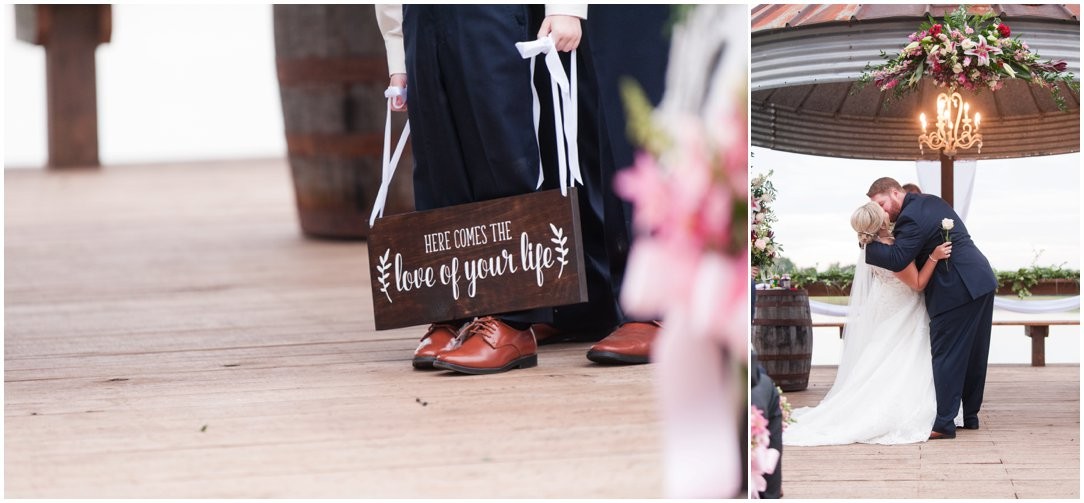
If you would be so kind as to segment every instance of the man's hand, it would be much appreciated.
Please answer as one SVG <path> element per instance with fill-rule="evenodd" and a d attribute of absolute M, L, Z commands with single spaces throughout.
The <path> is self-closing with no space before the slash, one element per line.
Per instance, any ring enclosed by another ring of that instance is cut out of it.
<path fill-rule="evenodd" d="M 407 83 L 407 78 L 406 74 L 400 73 L 390 75 L 390 80 L 389 87 L 398 87 L 406 89 Z M 394 111 L 406 111 L 407 107 L 406 102 L 402 96 L 396 96 L 391 99 L 391 109 Z"/>
<path fill-rule="evenodd" d="M 580 42 L 582 34 L 581 27 L 581 21 L 579 17 L 564 15 L 551 15 L 545 17 L 538 34 L 538 39 L 548 35 L 553 39 L 557 51 L 568 52 L 577 48 Z"/>

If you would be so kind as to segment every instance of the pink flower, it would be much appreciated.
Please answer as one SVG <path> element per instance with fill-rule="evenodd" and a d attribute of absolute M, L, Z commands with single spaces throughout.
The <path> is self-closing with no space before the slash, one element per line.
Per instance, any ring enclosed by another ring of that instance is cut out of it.
<path fill-rule="evenodd" d="M 669 186 L 664 179 L 653 157 L 647 153 L 639 152 L 636 156 L 634 165 L 630 168 L 619 171 L 615 177 L 614 183 L 617 194 L 633 203 L 635 207 L 633 222 L 638 231 L 647 233 L 662 225 L 667 219 L 672 198 L 669 192 Z"/>
<path fill-rule="evenodd" d="M 768 422 L 763 413 L 755 405 L 751 405 L 749 414 L 750 436 L 750 476 L 751 480 L 750 487 L 751 496 L 756 498 L 758 493 L 767 489 L 767 483 L 764 475 L 774 473 L 780 457 L 779 451 L 769 447 L 770 439 L 770 432 L 768 428 Z"/>
<path fill-rule="evenodd" d="M 628 314 L 646 319 L 657 319 L 673 305 L 687 303 L 701 254 L 699 246 L 677 236 L 665 240 L 654 237 L 644 236 L 634 242 L 629 252 L 625 277 L 621 292 L 621 303 Z"/>
<path fill-rule="evenodd" d="M 733 199 L 728 191 L 720 184 L 709 188 L 704 196 L 699 214 L 699 221 L 695 227 L 696 232 L 701 233 L 707 243 L 712 244 L 721 249 L 730 235 Z"/>
<path fill-rule="evenodd" d="M 976 56 L 978 65 L 983 66 L 990 66 L 990 55 L 1002 53 L 1001 49 L 994 46 L 988 45 L 984 37 L 979 37 L 978 43 L 974 47 L 964 53 L 968 55 Z"/>
<path fill-rule="evenodd" d="M 974 30 L 969 26 L 965 26 L 965 33 L 968 35 L 970 35 L 974 33 Z"/>
<path fill-rule="evenodd" d="M 732 354 L 747 353 L 746 322 L 746 314 L 749 309 L 748 283 L 745 279 L 748 273 L 744 257 L 728 257 L 718 253 L 706 253 L 702 257 L 696 271 L 689 301 L 689 315 L 690 333 L 706 335 L 717 341 Z"/>

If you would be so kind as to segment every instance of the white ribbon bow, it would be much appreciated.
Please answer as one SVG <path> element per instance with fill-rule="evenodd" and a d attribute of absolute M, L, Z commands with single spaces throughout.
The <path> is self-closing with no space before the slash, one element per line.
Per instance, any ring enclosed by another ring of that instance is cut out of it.
<path fill-rule="evenodd" d="M 583 183 L 579 162 L 577 143 L 578 129 L 578 112 L 577 73 L 574 49 L 571 53 L 571 79 L 565 72 L 552 38 L 548 36 L 536 40 L 516 43 L 516 48 L 524 59 L 530 59 L 530 72 L 533 103 L 534 128 L 537 142 L 540 117 L 540 105 L 537 91 L 534 86 L 535 56 L 545 54 L 545 63 L 550 73 L 555 125 L 555 136 L 558 152 L 559 177 L 562 194 L 567 196 L 567 188 L 576 182 Z M 541 160 L 539 157 L 539 177 L 536 188 L 541 187 L 544 177 Z"/>
<path fill-rule="evenodd" d="M 396 97 L 402 97 L 406 101 L 406 90 L 399 87 L 389 87 L 384 94 L 388 101 L 385 129 L 382 164 L 382 178 L 375 202 L 369 221 L 370 228 L 374 224 L 377 217 L 382 217 L 391 181 L 410 133 L 410 127 L 409 120 L 405 125 L 403 131 L 395 150 L 389 158 L 391 134 L 391 102 Z"/>

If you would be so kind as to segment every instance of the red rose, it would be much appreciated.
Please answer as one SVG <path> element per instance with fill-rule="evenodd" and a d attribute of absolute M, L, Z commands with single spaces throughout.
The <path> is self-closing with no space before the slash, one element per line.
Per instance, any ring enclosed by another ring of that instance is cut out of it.
<path fill-rule="evenodd" d="M 1003 23 L 998 25 L 997 29 L 1002 37 L 1008 37 L 1011 35 L 1011 31 L 1010 27 L 1006 24 Z"/>
<path fill-rule="evenodd" d="M 935 37 L 940 34 L 942 29 L 940 24 L 936 24 L 931 27 L 929 31 L 929 35 Z"/>

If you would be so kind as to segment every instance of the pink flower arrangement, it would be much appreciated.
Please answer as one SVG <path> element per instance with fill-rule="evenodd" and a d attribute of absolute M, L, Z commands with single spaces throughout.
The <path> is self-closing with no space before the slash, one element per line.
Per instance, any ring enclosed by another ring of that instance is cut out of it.
<path fill-rule="evenodd" d="M 754 405 L 750 405 L 749 417 L 750 437 L 750 448 L 749 452 L 750 462 L 750 498 L 758 499 L 758 493 L 767 490 L 767 481 L 765 476 L 774 473 L 780 457 L 779 450 L 769 447 L 771 434 L 768 421 L 762 411 Z"/>
<path fill-rule="evenodd" d="M 752 180 L 750 186 L 750 199 L 752 203 L 750 239 L 751 262 L 753 266 L 763 270 L 773 265 L 778 255 L 782 250 L 782 246 L 774 241 L 775 234 L 770 225 L 778 219 L 771 209 L 771 204 L 775 201 L 776 191 L 770 180 L 771 172 L 759 175 Z"/>
<path fill-rule="evenodd" d="M 896 97 L 915 89 L 922 76 L 932 78 L 938 86 L 976 91 L 986 88 L 995 91 L 1001 88 L 1004 79 L 1020 78 L 1049 89 L 1060 109 L 1065 111 L 1066 105 L 1057 85 L 1060 81 L 1077 91 L 1079 87 L 1071 73 L 1065 73 L 1066 61 L 1040 61 L 1039 55 L 1030 51 L 1025 43 L 1018 38 L 1011 38 L 1012 29 L 990 13 L 979 16 L 968 16 L 966 7 L 962 5 L 956 11 L 946 14 L 942 23 L 935 22 L 932 18 L 908 37 L 909 43 L 894 57 L 881 53 L 886 62 L 876 66 L 869 65 L 859 80 L 860 84 L 874 83 L 881 91 L 892 91 Z"/>
<path fill-rule="evenodd" d="M 711 335 L 735 352 L 743 355 L 747 350 L 744 312 L 748 310 L 748 273 L 745 262 L 746 236 L 744 215 L 747 211 L 744 188 L 747 178 L 746 110 L 738 108 L 731 117 L 722 118 L 713 129 L 735 137 L 723 139 L 711 137 L 699 121 L 691 119 L 683 122 L 673 136 L 677 143 L 657 158 L 647 153 L 639 153 L 632 168 L 619 172 L 615 180 L 615 191 L 634 205 L 633 223 L 638 236 L 630 251 L 622 295 L 622 305 L 632 316 L 663 317 L 677 309 L 693 324 L 694 333 Z"/>

